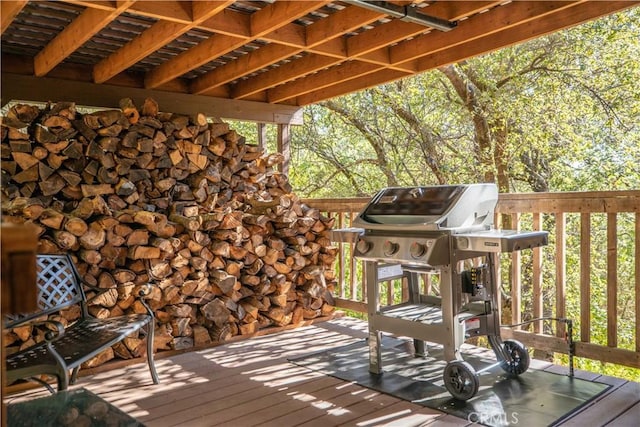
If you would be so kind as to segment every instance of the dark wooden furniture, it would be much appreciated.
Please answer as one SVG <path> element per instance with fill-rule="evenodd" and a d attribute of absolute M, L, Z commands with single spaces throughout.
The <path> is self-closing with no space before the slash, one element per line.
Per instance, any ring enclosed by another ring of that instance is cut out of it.
<path fill-rule="evenodd" d="M 35 230 L 32 226 L 7 223 L 2 223 L 0 231 L 1 264 L 2 272 L 0 276 L 1 280 L 0 291 L 0 320 L 6 314 L 18 312 L 35 311 L 37 307 L 37 294 L 35 260 L 38 242 Z M 2 371 L 0 389 L 0 401 L 4 401 L 4 380 L 5 376 L 4 369 L 4 348 L 0 344 L 0 367 Z M 6 425 L 5 406 L 2 402 L 0 425 Z"/>
<path fill-rule="evenodd" d="M 1 309 L 3 314 L 33 311 L 37 310 L 37 297 L 36 278 L 35 257 L 37 249 L 37 236 L 33 228 L 25 225 L 9 224 L 3 224 L 0 231 L 2 252 L 1 264 L 2 268 L 1 281 Z"/>
<path fill-rule="evenodd" d="M 147 361 L 154 384 L 159 383 L 153 360 L 153 336 L 155 323 L 153 312 L 143 300 L 148 291 L 142 291 L 138 294 L 147 312 L 143 314 L 133 314 L 103 319 L 95 318 L 88 313 L 85 289 L 92 289 L 100 293 L 106 290 L 92 287 L 83 282 L 69 255 L 37 255 L 36 260 L 38 295 L 38 311 L 23 315 L 12 315 L 4 326 L 7 330 L 39 319 L 78 303 L 81 308 L 81 318 L 69 326 L 65 328 L 58 322 L 50 320 L 44 321 L 57 330 L 47 333 L 44 341 L 6 357 L 6 384 L 43 374 L 57 376 L 58 390 L 65 390 L 70 383 L 74 383 L 81 364 L 133 333 L 144 328 L 147 340 Z M 69 376 L 69 370 L 73 370 L 71 378 Z"/>

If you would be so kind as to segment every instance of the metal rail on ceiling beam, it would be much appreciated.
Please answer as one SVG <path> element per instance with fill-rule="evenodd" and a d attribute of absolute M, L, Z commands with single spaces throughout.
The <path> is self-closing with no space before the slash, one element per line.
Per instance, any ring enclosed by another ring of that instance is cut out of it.
<path fill-rule="evenodd" d="M 343 2 L 378 12 L 387 14 L 395 18 L 405 21 L 427 26 L 445 32 L 449 31 L 457 26 L 457 22 L 451 22 L 440 18 L 434 17 L 424 14 L 418 12 L 416 7 L 412 6 L 398 6 L 385 1 L 346 0 Z"/>

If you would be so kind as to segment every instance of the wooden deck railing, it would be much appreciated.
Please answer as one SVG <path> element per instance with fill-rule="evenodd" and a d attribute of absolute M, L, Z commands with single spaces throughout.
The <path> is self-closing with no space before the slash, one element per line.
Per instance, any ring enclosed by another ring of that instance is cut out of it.
<path fill-rule="evenodd" d="M 502 255 L 501 266 L 503 323 L 515 324 L 541 317 L 560 317 L 572 319 L 574 323 L 575 355 L 580 357 L 632 367 L 640 368 L 640 190 L 626 191 L 550 193 L 501 194 L 496 211 L 496 227 L 501 228 L 550 231 L 549 246 Z M 335 268 L 339 286 L 334 293 L 337 307 L 366 313 L 366 294 L 361 263 L 351 256 L 351 244 L 341 243 Z M 536 349 L 549 352 L 568 353 L 564 329 L 548 321 L 537 321 L 521 328 L 503 330 L 503 336 L 511 336 Z M 307 199 L 303 202 L 337 218 L 335 228 L 347 228 L 369 198 L 351 199 Z M 386 303 L 399 302 L 403 297 L 403 285 L 385 283 Z M 424 287 L 429 287 L 431 279 L 427 276 Z"/>

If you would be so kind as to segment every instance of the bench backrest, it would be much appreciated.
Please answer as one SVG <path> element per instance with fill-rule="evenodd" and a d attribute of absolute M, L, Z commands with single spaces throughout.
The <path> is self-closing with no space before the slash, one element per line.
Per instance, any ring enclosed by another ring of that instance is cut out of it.
<path fill-rule="evenodd" d="M 37 312 L 10 316 L 9 322 L 4 326 L 9 328 L 12 324 L 38 317 L 51 314 L 73 305 L 80 303 L 84 316 L 86 308 L 84 305 L 86 298 L 81 283 L 79 274 L 73 262 L 72 258 L 68 255 L 36 255 L 36 261 L 38 296 L 37 305 L 39 309 Z"/>

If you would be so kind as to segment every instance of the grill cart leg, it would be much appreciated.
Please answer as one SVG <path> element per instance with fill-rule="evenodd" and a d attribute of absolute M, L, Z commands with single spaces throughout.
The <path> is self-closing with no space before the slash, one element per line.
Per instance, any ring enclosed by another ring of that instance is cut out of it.
<path fill-rule="evenodd" d="M 425 342 L 421 340 L 415 339 L 413 340 L 414 344 L 414 353 L 415 357 L 424 357 L 428 354 L 427 353 L 425 349 Z"/>
<path fill-rule="evenodd" d="M 405 272 L 408 289 L 409 303 L 416 304 L 420 302 L 420 281 L 418 273 L 414 272 Z M 414 346 L 414 357 L 424 357 L 427 355 L 425 343 L 423 340 L 415 339 L 413 340 Z"/>
<path fill-rule="evenodd" d="M 370 331 L 369 334 L 368 344 L 369 346 L 369 372 L 376 374 L 381 374 L 382 372 L 381 340 L 381 331 Z"/>

